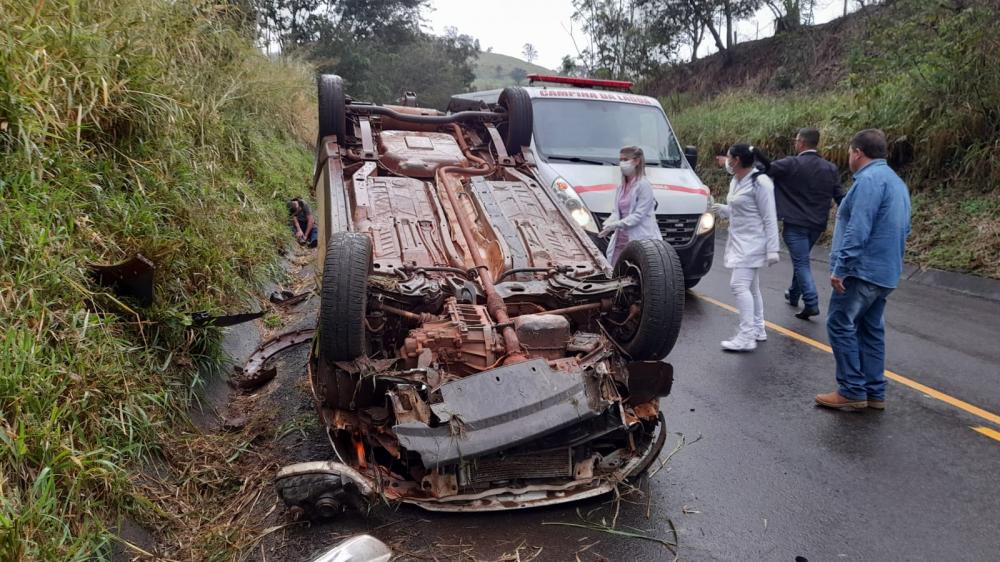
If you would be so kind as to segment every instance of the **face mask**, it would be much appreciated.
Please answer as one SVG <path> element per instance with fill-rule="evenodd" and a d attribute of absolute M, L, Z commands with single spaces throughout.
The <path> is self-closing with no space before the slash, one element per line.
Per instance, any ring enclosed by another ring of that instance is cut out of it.
<path fill-rule="evenodd" d="M 622 172 L 625 176 L 631 176 L 634 174 L 636 166 L 634 162 L 629 160 L 620 161 L 619 165 Z"/>
<path fill-rule="evenodd" d="M 735 170 L 732 165 L 731 161 L 727 160 L 725 164 L 725 168 L 726 172 L 730 175 L 734 175 L 735 174 Z"/>

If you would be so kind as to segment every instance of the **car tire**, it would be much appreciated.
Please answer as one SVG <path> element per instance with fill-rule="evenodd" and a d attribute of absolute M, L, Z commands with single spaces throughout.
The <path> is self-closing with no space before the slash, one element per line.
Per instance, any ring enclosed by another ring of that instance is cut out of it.
<path fill-rule="evenodd" d="M 700 282 L 702 278 L 698 277 L 699 278 L 684 278 L 684 287 L 686 290 L 694 287 Z"/>
<path fill-rule="evenodd" d="M 533 121 L 533 115 L 530 95 L 524 88 L 516 87 L 507 87 L 501 93 L 497 103 L 506 110 L 507 117 L 506 121 L 500 124 L 498 129 L 503 139 L 505 147 L 509 155 L 514 156 L 520 153 L 523 147 L 530 145 L 531 141 Z"/>
<path fill-rule="evenodd" d="M 347 121 L 346 116 L 346 98 L 343 87 L 343 81 L 338 75 L 325 74 L 318 77 L 317 82 L 319 129 L 319 140 L 332 135 L 337 137 L 337 142 L 341 144 L 345 142 Z"/>
<path fill-rule="evenodd" d="M 332 235 L 328 243 L 325 257 L 322 281 L 319 321 L 319 349 L 321 358 L 327 362 L 348 361 L 355 359 L 365 353 L 365 320 L 367 301 L 367 285 L 372 255 L 371 240 L 367 235 L 349 232 L 339 232 Z"/>
<path fill-rule="evenodd" d="M 615 266 L 615 277 L 638 275 L 640 280 L 638 296 L 641 300 L 641 309 L 638 321 L 633 320 L 626 326 L 616 326 L 611 332 L 619 346 L 634 360 L 660 360 L 667 356 L 674 346 L 680 331 L 685 299 L 684 280 L 680 260 L 675 250 L 667 243 L 661 240 L 637 240 L 629 243 L 623 251 Z"/>

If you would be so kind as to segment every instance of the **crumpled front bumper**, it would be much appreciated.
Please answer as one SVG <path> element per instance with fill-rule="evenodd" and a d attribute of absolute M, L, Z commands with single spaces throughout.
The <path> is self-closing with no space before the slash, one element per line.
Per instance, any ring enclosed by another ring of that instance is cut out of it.
<path fill-rule="evenodd" d="M 553 370 L 543 358 L 501 367 L 445 384 L 440 389 L 442 402 L 430 406 L 434 413 L 444 423 L 435 428 L 417 421 L 395 425 L 392 430 L 402 446 L 419 454 L 425 467 L 431 469 L 513 447 L 600 415 L 613 403 L 601 397 L 596 379 L 583 372 L 563 372 Z"/>
<path fill-rule="evenodd" d="M 618 484 L 648 468 L 664 444 L 666 432 L 661 414 L 654 433 L 643 449 L 612 473 L 577 480 L 567 479 L 550 483 L 488 489 L 474 494 L 460 494 L 444 497 L 419 497 L 400 495 L 391 488 L 379 491 L 378 482 L 345 464 L 332 461 L 320 461 L 295 464 L 282 468 L 277 475 L 278 480 L 309 474 L 322 474 L 338 476 L 344 484 L 352 483 L 371 502 L 383 497 L 415 505 L 429 511 L 450 512 L 479 512 L 527 509 L 576 501 L 612 492 Z"/>

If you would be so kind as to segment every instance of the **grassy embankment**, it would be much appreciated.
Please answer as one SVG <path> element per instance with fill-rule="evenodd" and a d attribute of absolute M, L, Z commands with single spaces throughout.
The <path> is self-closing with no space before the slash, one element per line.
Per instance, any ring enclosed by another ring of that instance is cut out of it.
<path fill-rule="evenodd" d="M 0 10 L 0 510 L 0 560 L 89 560 L 109 557 L 117 527 L 127 519 L 151 529 L 173 558 L 198 559 L 229 557 L 226 551 L 247 546 L 247 538 L 209 521 L 219 513 L 179 513 L 178 504 L 198 507 L 197 496 L 224 497 L 241 489 L 241 475 L 223 466 L 209 468 L 206 458 L 188 458 L 184 489 L 166 489 L 158 497 L 137 482 L 141 468 L 197 453 L 179 437 L 191 429 L 186 412 L 201 380 L 220 361 L 219 330 L 190 328 L 187 312 L 244 310 L 251 306 L 253 291 L 278 274 L 276 249 L 285 241 L 283 197 L 305 191 L 312 164 L 302 117 L 313 105 L 310 71 L 296 64 L 267 60 L 237 29 L 240 19 L 220 5 L 196 0 L 82 0 L 77 2 L 12 0 Z M 87 279 L 86 262 L 116 263 L 139 251 L 156 263 L 156 303 L 147 311 L 117 301 Z M 216 454 L 233 453 L 222 443 Z"/>
<path fill-rule="evenodd" d="M 725 194 L 726 179 L 713 169 L 711 156 L 740 140 L 762 147 L 772 156 L 790 154 L 796 129 L 803 126 L 818 126 L 823 134 L 821 150 L 841 167 L 849 184 L 846 146 L 855 131 L 874 126 L 886 130 L 892 144 L 890 162 L 910 185 L 913 205 L 913 230 L 908 246 L 908 259 L 920 265 L 1000 278 L 1000 109 L 1000 66 L 1000 40 L 991 32 L 986 3 L 974 3 L 964 11 L 953 12 L 939 6 L 909 10 L 903 18 L 889 12 L 888 17 L 898 24 L 885 29 L 876 18 L 865 39 L 856 42 L 867 51 L 855 50 L 850 59 L 836 63 L 848 66 L 849 74 L 838 88 L 780 93 L 745 89 L 730 91 L 697 103 L 694 96 L 682 94 L 661 98 L 683 143 L 699 145 L 703 177 L 717 196 Z"/>

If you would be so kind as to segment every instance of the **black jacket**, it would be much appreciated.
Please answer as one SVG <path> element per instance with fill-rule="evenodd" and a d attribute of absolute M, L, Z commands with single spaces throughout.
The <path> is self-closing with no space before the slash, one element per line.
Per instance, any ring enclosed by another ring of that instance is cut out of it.
<path fill-rule="evenodd" d="M 790 224 L 817 230 L 826 230 L 832 200 L 840 202 L 846 193 L 841 184 L 839 171 L 834 164 L 824 159 L 816 152 L 811 151 L 795 156 L 790 156 L 771 162 L 766 172 L 775 182 L 775 200 L 778 219 Z"/>

